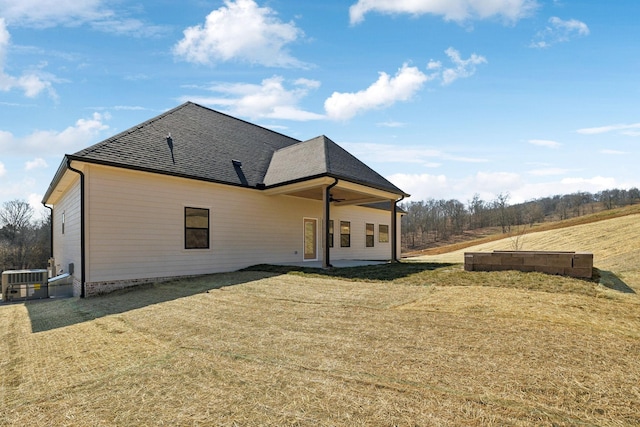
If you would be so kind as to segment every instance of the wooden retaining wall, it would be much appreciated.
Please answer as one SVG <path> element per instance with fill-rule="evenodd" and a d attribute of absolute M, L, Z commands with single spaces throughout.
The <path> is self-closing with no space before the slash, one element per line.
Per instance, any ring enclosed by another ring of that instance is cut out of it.
<path fill-rule="evenodd" d="M 516 270 L 528 272 L 540 272 L 582 278 L 592 278 L 593 253 L 545 251 L 495 251 L 493 252 L 465 252 L 464 257 L 464 267 L 466 271 L 489 271 Z"/>

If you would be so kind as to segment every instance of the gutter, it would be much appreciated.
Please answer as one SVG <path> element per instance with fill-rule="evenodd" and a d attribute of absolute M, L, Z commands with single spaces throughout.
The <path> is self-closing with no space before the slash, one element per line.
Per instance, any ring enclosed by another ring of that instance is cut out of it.
<path fill-rule="evenodd" d="M 45 208 L 50 210 L 50 253 L 49 258 L 53 258 L 53 254 L 54 230 L 53 219 L 54 221 L 53 214 L 53 208 L 49 206 L 47 206 L 43 201 L 42 203 Z M 55 273 L 55 268 L 54 271 Z"/>
<path fill-rule="evenodd" d="M 397 203 L 402 201 L 405 197 L 403 194 L 400 199 L 394 201 L 392 211 L 393 218 L 392 219 L 392 233 L 393 237 L 392 254 L 392 261 L 395 262 L 400 263 L 397 254 L 397 237 L 398 239 L 397 232 Z"/>
<path fill-rule="evenodd" d="M 80 297 L 85 299 L 85 251 L 86 247 L 85 236 L 85 176 L 83 172 L 79 170 L 72 167 L 71 164 L 72 160 L 69 158 L 67 158 L 67 168 L 72 171 L 78 173 L 80 176 L 80 205 L 81 227 L 80 233 L 81 237 L 81 290 Z"/>
<path fill-rule="evenodd" d="M 323 268 L 331 268 L 330 259 L 329 235 L 330 215 L 330 190 L 338 184 L 339 180 L 335 177 L 333 183 L 326 187 L 325 192 L 324 198 L 325 202 L 324 211 L 324 230 L 325 234 L 324 239 L 324 249 L 323 264 Z M 335 237 L 335 231 L 334 234 Z"/>

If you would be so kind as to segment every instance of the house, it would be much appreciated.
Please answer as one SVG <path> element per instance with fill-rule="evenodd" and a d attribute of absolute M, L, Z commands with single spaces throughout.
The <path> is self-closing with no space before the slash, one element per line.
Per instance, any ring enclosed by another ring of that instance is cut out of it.
<path fill-rule="evenodd" d="M 74 279 L 74 295 L 90 296 L 137 284 L 188 276 L 230 271 L 261 263 L 320 262 L 328 268 L 332 259 L 397 260 L 400 248 L 400 215 L 395 204 L 408 195 L 325 136 L 301 141 L 193 103 L 188 102 L 156 117 L 74 154 L 65 156 L 43 199 L 43 204 L 51 209 L 53 222 L 53 255 L 56 270 L 71 273 Z"/>

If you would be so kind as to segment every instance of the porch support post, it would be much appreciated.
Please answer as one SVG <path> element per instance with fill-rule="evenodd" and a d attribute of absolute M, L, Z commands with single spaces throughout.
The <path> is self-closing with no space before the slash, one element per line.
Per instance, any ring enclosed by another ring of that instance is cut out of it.
<path fill-rule="evenodd" d="M 391 262 L 393 263 L 398 262 L 397 255 L 397 227 L 396 200 L 390 200 L 391 207 L 391 240 Z"/>
<path fill-rule="evenodd" d="M 330 191 L 338 182 L 337 178 L 333 183 L 325 187 L 323 193 L 323 205 L 324 209 L 323 222 L 322 245 L 324 251 L 322 265 L 323 269 L 331 268 L 330 257 L 329 237 L 330 219 L 330 206 L 331 198 Z"/>

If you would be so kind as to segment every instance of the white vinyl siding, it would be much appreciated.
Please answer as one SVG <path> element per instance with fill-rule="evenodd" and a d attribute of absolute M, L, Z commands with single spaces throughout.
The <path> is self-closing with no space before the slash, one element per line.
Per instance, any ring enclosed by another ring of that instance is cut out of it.
<path fill-rule="evenodd" d="M 256 190 L 104 166 L 84 164 L 87 191 L 86 282 L 91 283 L 159 278 L 232 271 L 255 264 L 268 263 L 302 262 L 304 253 L 304 235 L 303 218 L 318 218 L 318 224 L 323 224 L 323 201 L 283 195 L 268 195 Z M 351 225 L 351 247 L 340 248 L 337 233 L 331 251 L 331 260 L 346 259 L 388 260 L 392 256 L 390 243 L 376 244 L 374 248 L 365 248 L 365 223 L 390 223 L 390 211 L 353 206 L 331 205 L 331 214 L 335 233 L 339 232 L 340 221 L 348 221 Z M 77 183 L 54 206 L 55 216 L 65 211 L 66 221 L 64 237 L 55 236 L 55 255 L 66 271 L 66 263 L 75 262 L 75 277 L 80 278 L 80 261 L 79 184 Z M 185 249 L 185 207 L 209 208 L 209 249 L 202 250 Z M 318 260 L 323 258 L 322 239 L 318 234 Z"/>
<path fill-rule="evenodd" d="M 90 215 L 92 224 L 90 260 L 92 269 L 88 282 L 200 274 L 235 270 L 258 263 L 295 262 L 303 259 L 303 230 L 300 225 L 303 217 L 319 217 L 322 211 L 321 202 L 286 196 L 266 196 L 254 190 L 146 173 L 91 165 L 91 181 L 89 190 L 91 194 Z M 206 251 L 184 250 L 184 210 L 186 206 L 210 207 L 210 248 Z"/>
<path fill-rule="evenodd" d="M 80 205 L 80 180 L 78 174 L 78 179 L 70 186 L 64 196 L 55 204 L 53 212 L 53 246 L 57 274 L 61 270 L 65 273 L 69 273 L 69 264 L 74 263 L 74 276 L 79 281 L 81 277 L 81 228 Z M 63 219 L 64 215 L 64 234 L 62 229 Z"/>
<path fill-rule="evenodd" d="M 378 260 L 389 260 L 391 257 L 391 242 L 376 243 L 374 247 L 366 247 L 366 235 L 365 231 L 367 223 L 390 223 L 391 219 L 391 215 L 390 211 L 369 208 L 358 206 L 349 206 L 341 207 L 332 205 L 331 210 L 331 217 L 335 224 L 340 224 L 340 221 L 350 221 L 351 229 L 350 242 L 351 246 L 347 248 L 341 247 L 337 243 L 331 250 L 330 255 L 332 260 L 343 259 Z M 398 213 L 397 217 L 398 233 L 400 233 L 400 216 Z M 397 255 L 400 256 L 400 246 L 398 243 L 397 250 Z M 340 236 L 336 233 L 336 240 Z"/>

